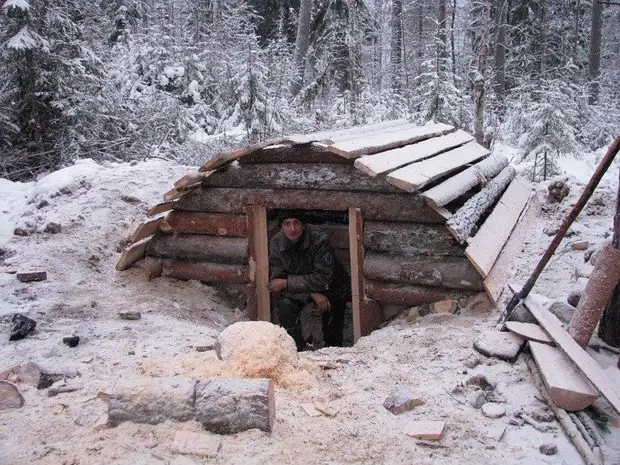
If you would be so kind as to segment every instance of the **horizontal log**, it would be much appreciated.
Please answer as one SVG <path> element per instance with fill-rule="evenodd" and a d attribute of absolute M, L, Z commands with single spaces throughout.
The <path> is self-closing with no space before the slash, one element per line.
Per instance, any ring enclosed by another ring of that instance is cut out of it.
<path fill-rule="evenodd" d="M 337 154 L 330 152 L 326 146 L 322 145 L 308 143 L 290 146 L 291 145 L 280 145 L 268 147 L 244 157 L 238 160 L 240 164 L 275 163 L 305 163 L 324 164 L 328 163 L 349 164 L 353 165 L 350 160 Z"/>
<path fill-rule="evenodd" d="M 309 210 L 345 211 L 350 207 L 360 208 L 365 220 L 409 221 L 413 222 L 443 224 L 446 220 L 426 204 L 420 196 L 404 193 L 376 193 L 362 192 L 320 191 L 304 189 L 256 189 L 200 188 L 179 199 L 174 205 L 174 210 L 213 212 L 244 213 L 247 204 L 262 204 L 272 209 L 287 208 L 299 208 Z"/>
<path fill-rule="evenodd" d="M 405 255 L 444 255 L 464 257 L 464 250 L 449 233 L 444 226 L 437 226 L 424 224 L 408 223 L 366 222 L 364 226 L 364 245 L 367 250 L 390 254 Z"/>
<path fill-rule="evenodd" d="M 214 263 L 204 262 L 198 263 L 169 260 L 162 260 L 161 264 L 164 276 L 187 280 L 197 280 L 209 283 L 245 283 L 249 282 L 249 270 L 247 266 L 236 264 L 232 265 L 228 264 Z"/>
<path fill-rule="evenodd" d="M 280 164 L 264 163 L 260 164 L 229 166 L 214 173 L 204 182 L 204 186 L 213 187 L 258 188 L 298 189 L 336 190 L 374 192 L 402 192 L 402 190 L 390 184 L 383 178 L 373 178 L 363 173 L 351 165 L 339 164 L 322 164 L 294 163 Z"/>
<path fill-rule="evenodd" d="M 247 263 L 247 239 L 243 238 L 189 234 L 185 235 L 171 235 L 159 234 L 152 239 L 147 249 L 147 255 L 156 257 L 180 260 L 190 260 L 196 262 L 203 262 L 237 264 Z"/>
<path fill-rule="evenodd" d="M 457 289 L 484 290 L 482 279 L 468 259 L 459 257 L 431 256 L 404 256 L 400 255 L 394 256 L 372 253 L 367 253 L 364 259 L 364 275 L 366 279 L 381 281 L 390 281 L 398 283 L 415 284 L 426 286 Z"/>
<path fill-rule="evenodd" d="M 392 283 L 366 280 L 365 283 L 366 296 L 383 304 L 393 304 L 413 306 L 449 299 L 456 299 L 471 295 L 474 292 L 436 287 L 419 286 L 399 283 Z"/>
<path fill-rule="evenodd" d="M 245 215 L 236 215 L 211 213 L 173 211 L 166 216 L 164 221 L 165 225 L 162 229 L 167 232 L 179 234 L 201 234 L 243 237 L 247 237 L 247 219 Z"/>

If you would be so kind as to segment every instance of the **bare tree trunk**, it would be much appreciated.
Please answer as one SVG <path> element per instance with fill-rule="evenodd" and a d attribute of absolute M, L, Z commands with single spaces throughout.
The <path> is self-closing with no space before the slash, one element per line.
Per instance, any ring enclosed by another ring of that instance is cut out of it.
<path fill-rule="evenodd" d="M 590 88 L 590 93 L 588 101 L 591 105 L 597 103 L 599 95 L 599 87 L 598 79 L 600 72 L 600 59 L 602 32 L 602 5 L 598 0 L 594 0 L 592 11 L 591 30 L 589 52 L 589 77 L 591 81 Z"/>
<path fill-rule="evenodd" d="M 302 88 L 304 75 L 306 53 L 308 49 L 309 41 L 310 24 L 312 4 L 312 0 L 301 0 L 296 41 L 294 58 L 295 72 L 295 78 L 292 84 L 291 91 L 293 96 L 297 95 Z"/>
<path fill-rule="evenodd" d="M 501 1 L 497 7 L 496 38 L 494 60 L 494 68 L 495 72 L 494 79 L 494 86 L 495 94 L 499 104 L 500 112 L 502 111 L 505 99 L 505 52 L 506 30 L 506 1 Z"/>
<path fill-rule="evenodd" d="M 485 95 L 487 64 L 489 45 L 490 2 L 488 1 L 480 2 L 477 13 L 479 15 L 477 31 L 475 33 L 478 39 L 477 52 L 478 66 L 473 80 L 474 92 L 475 117 L 474 122 L 474 136 L 477 142 L 482 145 L 485 143 L 484 138 L 484 117 Z"/>
<path fill-rule="evenodd" d="M 443 59 L 447 58 L 447 46 L 446 23 L 446 0 L 439 0 L 438 9 L 438 36 L 439 40 L 437 44 L 437 55 L 438 59 Z"/>
<path fill-rule="evenodd" d="M 402 0 L 392 0 L 391 33 L 391 54 L 392 76 L 392 85 L 395 90 L 400 90 L 402 87 L 402 25 Z"/>
<path fill-rule="evenodd" d="M 454 33 L 455 27 L 456 5 L 456 0 L 453 0 L 451 16 L 450 38 L 451 44 L 451 52 L 452 68 L 453 80 L 456 76 L 456 65 L 455 42 Z"/>

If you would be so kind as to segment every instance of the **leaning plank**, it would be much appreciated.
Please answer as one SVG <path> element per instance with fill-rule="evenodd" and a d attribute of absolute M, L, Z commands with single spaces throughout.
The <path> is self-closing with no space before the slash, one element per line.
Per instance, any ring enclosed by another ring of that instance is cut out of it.
<path fill-rule="evenodd" d="M 247 266 L 238 264 L 234 265 L 217 263 L 212 263 L 206 262 L 196 263 L 172 260 L 162 260 L 161 265 L 164 276 L 187 280 L 197 280 L 209 283 L 247 283 L 249 279 L 249 272 Z"/>
<path fill-rule="evenodd" d="M 286 138 L 275 138 L 253 144 L 243 148 L 238 149 L 228 153 L 221 153 L 208 160 L 199 168 L 198 172 L 204 172 L 214 170 L 237 159 L 250 154 L 271 145 L 284 144 L 290 144 L 294 142 Z"/>
<path fill-rule="evenodd" d="M 492 267 L 509 237 L 531 195 L 531 187 L 523 183 L 518 179 L 514 179 L 478 232 L 470 242 L 465 253 L 485 279 L 491 271 Z"/>
<path fill-rule="evenodd" d="M 569 411 L 577 411 L 582 410 L 592 404 L 598 396 L 598 392 L 560 349 L 530 340 L 529 347 L 536 362 L 551 398 L 555 405 Z"/>
<path fill-rule="evenodd" d="M 473 141 L 461 146 L 443 153 L 435 157 L 411 164 L 394 171 L 387 176 L 387 181 L 396 186 L 409 192 L 414 192 L 420 189 L 429 183 L 437 179 L 485 157 L 490 153 L 489 150 Z"/>
<path fill-rule="evenodd" d="M 321 144 L 311 143 L 304 143 L 306 144 L 288 145 L 283 144 L 281 145 L 270 146 L 238 159 L 239 164 L 276 163 L 304 163 L 327 164 L 352 164 L 350 160 L 327 150 L 327 146 Z"/>
<path fill-rule="evenodd" d="M 186 190 L 195 187 L 199 185 L 215 171 L 208 171 L 206 172 L 200 172 L 190 173 L 181 178 L 174 183 L 174 188 L 181 190 Z"/>
<path fill-rule="evenodd" d="M 459 289 L 478 290 L 484 290 L 482 280 L 467 258 L 440 256 L 412 256 L 388 255 L 373 253 L 367 253 L 364 260 L 364 275 L 367 279 L 379 281 L 391 281 L 396 283 L 415 284 L 429 286 Z"/>
<path fill-rule="evenodd" d="M 484 281 L 484 286 L 489 296 L 495 304 L 497 303 L 515 263 L 515 259 L 519 256 L 526 238 L 530 232 L 532 225 L 540 210 L 540 204 L 537 196 L 533 196 L 524 211 L 518 223 L 515 227 L 496 261 Z"/>
<path fill-rule="evenodd" d="M 169 212 L 164 221 L 165 225 L 161 229 L 171 233 L 180 234 L 201 234 L 243 237 L 247 236 L 247 221 L 245 215 L 236 215 L 217 213 L 187 212 L 178 211 Z"/>
<path fill-rule="evenodd" d="M 267 188 L 308 189 L 379 192 L 401 192 L 400 189 L 390 184 L 384 179 L 372 179 L 352 166 L 343 164 L 321 164 L 297 163 L 275 164 L 260 163 L 251 165 L 243 164 L 236 166 L 229 166 L 214 173 L 205 183 L 205 187 Z"/>
<path fill-rule="evenodd" d="M 263 189 L 199 188 L 176 202 L 174 206 L 175 210 L 213 212 L 244 213 L 247 204 L 262 203 L 268 208 L 303 208 L 309 210 L 346 211 L 349 207 L 356 207 L 360 208 L 365 219 L 372 220 L 404 221 L 443 224 L 446 220 L 428 206 L 425 201 L 418 196 L 407 193 L 379 193 L 332 191 L 321 191 L 305 189 Z"/>
<path fill-rule="evenodd" d="M 398 128 L 398 130 L 385 133 L 372 133 L 365 137 L 360 137 L 350 140 L 337 142 L 327 147 L 328 150 L 341 155 L 346 158 L 355 158 L 401 147 L 434 137 L 446 134 L 454 130 L 453 126 L 448 125 L 441 123 L 437 123 L 424 126 L 417 126 L 409 129 L 405 128 Z"/>
<path fill-rule="evenodd" d="M 163 221 L 163 217 L 159 217 L 145 222 L 139 225 L 136 230 L 129 239 L 132 244 L 144 238 L 154 234 L 159 230 L 159 224 Z"/>
<path fill-rule="evenodd" d="M 373 281 L 365 280 L 365 286 L 366 294 L 368 298 L 379 301 L 383 304 L 397 304 L 413 306 L 450 299 L 457 299 L 461 298 L 465 295 L 469 295 L 467 291 L 457 291 L 445 288 L 420 286 L 407 284 Z"/>
<path fill-rule="evenodd" d="M 443 225 L 431 225 L 418 223 L 386 222 L 367 221 L 364 227 L 364 244 L 367 250 L 389 254 L 404 255 L 435 255 L 464 256 L 464 250 L 456 242 Z"/>
<path fill-rule="evenodd" d="M 154 237 L 147 250 L 147 255 L 163 258 L 167 258 L 179 260 L 189 260 L 197 262 L 208 262 L 217 263 L 240 264 L 245 263 L 247 259 L 247 240 L 243 238 L 220 236 L 212 236 L 193 234 L 189 234 L 171 235 L 161 234 Z"/>
<path fill-rule="evenodd" d="M 354 165 L 364 172 L 372 176 L 391 171 L 402 166 L 431 157 L 445 151 L 464 144 L 474 139 L 472 136 L 461 130 L 439 137 L 426 140 L 419 143 L 356 159 Z"/>
<path fill-rule="evenodd" d="M 515 176 L 516 172 L 513 167 L 507 166 L 482 190 L 467 201 L 446 223 L 449 230 L 458 241 L 462 244 L 473 234 L 477 223 L 483 216 L 495 203 Z"/>
<path fill-rule="evenodd" d="M 136 262 L 144 257 L 145 253 L 150 241 L 154 236 L 149 236 L 133 244 L 127 248 L 123 251 L 120 258 L 117 263 L 115 267 L 117 271 L 122 271 L 127 269 L 133 265 Z"/>
<path fill-rule="evenodd" d="M 598 364 L 590 356 L 587 352 L 578 345 L 562 327 L 560 321 L 553 315 L 536 302 L 534 296 L 530 295 L 524 299 L 524 304 L 527 308 L 538 321 L 543 328 L 555 342 L 558 347 L 564 352 L 594 386 L 609 402 L 616 411 L 620 414 L 620 395 L 614 387 L 612 382 Z"/>
<path fill-rule="evenodd" d="M 506 321 L 506 328 L 510 331 L 529 340 L 536 342 L 547 344 L 553 344 L 553 341 L 542 328 L 538 325 L 530 323 L 525 323 L 514 321 Z"/>
<path fill-rule="evenodd" d="M 430 189 L 420 194 L 435 206 L 441 207 L 456 199 L 471 189 L 478 185 L 486 183 L 508 165 L 508 160 L 505 156 L 495 155 L 485 159 L 473 166 Z"/>
<path fill-rule="evenodd" d="M 156 205 L 150 209 L 147 215 L 150 217 L 155 215 L 161 213 L 172 210 L 176 202 L 177 201 L 171 201 L 162 203 Z"/>

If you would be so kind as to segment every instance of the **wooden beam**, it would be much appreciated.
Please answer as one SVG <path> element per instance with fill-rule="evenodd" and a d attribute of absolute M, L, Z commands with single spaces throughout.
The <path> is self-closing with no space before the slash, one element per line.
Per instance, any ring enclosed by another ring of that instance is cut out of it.
<path fill-rule="evenodd" d="M 154 234 L 159 230 L 159 226 L 163 219 L 163 217 L 159 217 L 145 222 L 139 225 L 138 227 L 129 239 L 131 243 L 139 242 L 138 241 Z"/>
<path fill-rule="evenodd" d="M 420 196 L 404 193 L 377 193 L 333 191 L 320 191 L 305 189 L 253 189 L 199 188 L 176 202 L 174 206 L 175 210 L 211 212 L 244 213 L 247 204 L 264 203 L 268 209 L 297 208 L 312 210 L 341 211 L 353 207 L 360 208 L 365 219 L 443 224 L 446 220 L 431 208 L 427 204 Z"/>
<path fill-rule="evenodd" d="M 169 213 L 164 220 L 165 225 L 162 229 L 169 233 L 182 234 L 199 234 L 229 236 L 247 237 L 247 220 L 245 215 L 193 212 L 188 212 L 175 210 Z"/>
<path fill-rule="evenodd" d="M 263 205 L 255 204 L 249 206 L 248 210 L 250 229 L 249 228 L 250 235 L 249 239 L 250 243 L 250 280 L 253 278 L 257 309 L 256 310 L 256 316 L 258 320 L 271 321 L 271 315 L 270 296 L 267 286 L 269 279 L 269 259 L 267 225 L 267 208 Z"/>
<path fill-rule="evenodd" d="M 247 239 L 235 237 L 201 235 L 197 234 L 181 234 L 177 235 L 159 234 L 152 239 L 147 250 L 148 256 L 198 262 L 206 262 L 236 264 L 247 263 Z"/>
<path fill-rule="evenodd" d="M 571 360 L 581 371 L 585 376 L 608 401 L 617 412 L 620 413 L 620 395 L 617 390 L 613 388 L 613 383 L 601 368 L 596 361 L 593 360 L 587 352 L 578 345 L 562 327 L 560 321 L 553 315 L 536 302 L 533 296 L 529 296 L 524 299 L 524 305 L 532 314 L 557 345 Z"/>
<path fill-rule="evenodd" d="M 361 210 L 358 208 L 349 208 L 348 212 L 349 222 L 349 234 L 350 254 L 351 276 L 352 302 L 353 328 L 353 336 L 354 344 L 361 337 L 362 333 L 360 314 L 360 300 L 365 297 L 363 274 L 364 251 L 363 242 L 363 223 Z"/>
<path fill-rule="evenodd" d="M 127 248 L 123 251 L 120 258 L 117 263 L 115 267 L 117 271 L 122 271 L 127 269 L 140 259 L 144 258 L 146 250 L 152 237 L 155 236 L 149 236 L 133 244 Z"/>
<path fill-rule="evenodd" d="M 472 295 L 473 296 L 477 292 L 450 289 L 438 287 L 430 287 L 399 283 L 366 280 L 366 294 L 369 298 L 380 302 L 383 304 L 397 304 L 413 306 L 450 299 L 457 299 Z"/>
<path fill-rule="evenodd" d="M 204 262 L 200 263 L 196 263 L 172 260 L 162 260 L 161 265 L 164 276 L 187 280 L 197 280 L 209 283 L 247 283 L 249 280 L 249 271 L 247 265 L 235 265 Z"/>

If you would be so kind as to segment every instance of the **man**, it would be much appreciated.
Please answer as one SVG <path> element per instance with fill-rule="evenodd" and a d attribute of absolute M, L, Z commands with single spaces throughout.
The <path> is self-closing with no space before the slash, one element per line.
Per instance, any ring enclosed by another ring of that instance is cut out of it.
<path fill-rule="evenodd" d="M 350 300 L 350 279 L 344 267 L 336 258 L 327 236 L 321 229 L 306 222 L 303 210 L 283 210 L 278 217 L 280 231 L 270 240 L 269 251 L 270 280 L 268 284 L 269 291 L 279 295 L 276 304 L 280 323 L 295 341 L 298 350 L 303 350 L 305 343 L 302 336 L 300 316 L 303 306 L 312 301 L 322 314 L 323 338 L 326 346 L 343 346 L 343 331 L 346 302 Z"/>

